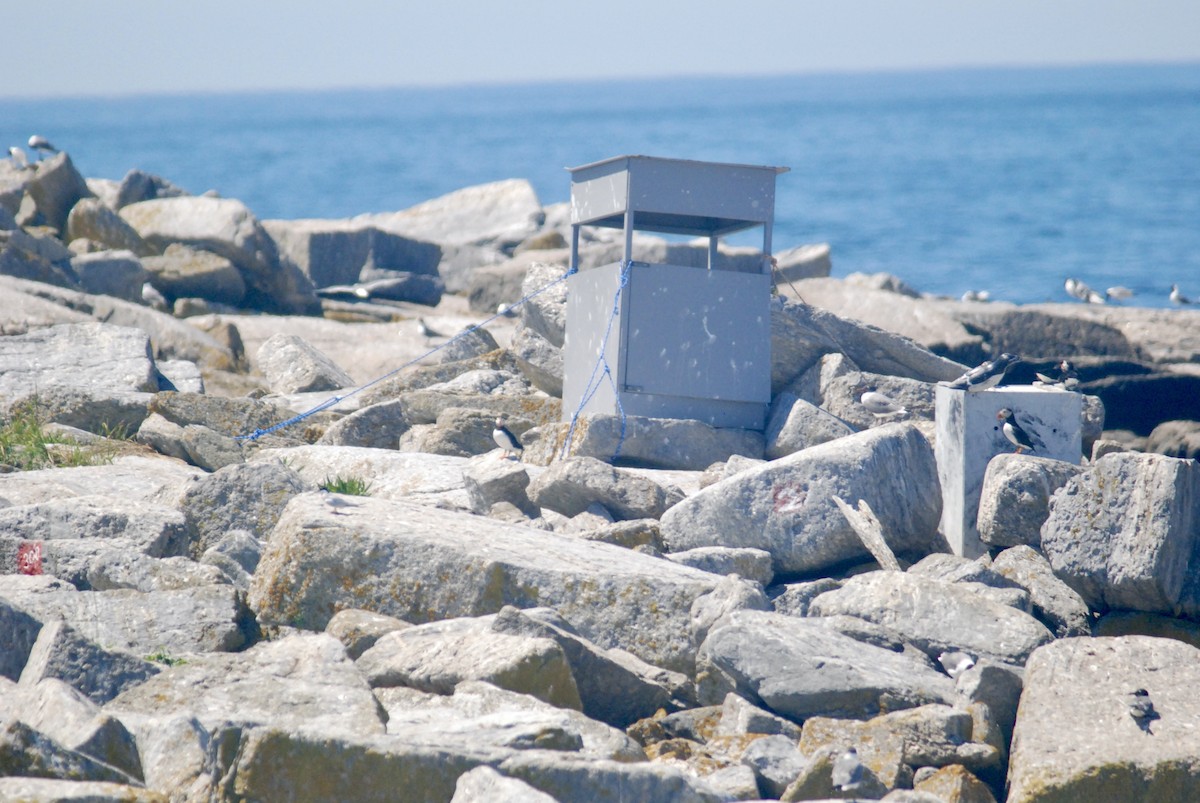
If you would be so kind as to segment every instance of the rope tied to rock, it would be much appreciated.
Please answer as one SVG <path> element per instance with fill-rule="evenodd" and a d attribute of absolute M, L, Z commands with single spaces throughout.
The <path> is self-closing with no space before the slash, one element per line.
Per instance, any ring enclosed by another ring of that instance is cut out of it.
<path fill-rule="evenodd" d="M 571 275 L 576 272 L 578 268 L 570 268 L 561 276 L 541 287 L 527 294 L 507 307 L 503 312 L 499 311 L 475 325 L 466 328 L 443 343 L 432 348 L 383 375 L 342 395 L 336 395 L 305 411 L 269 427 L 256 429 L 252 432 L 233 437 L 237 441 L 252 441 L 300 422 L 394 376 L 404 370 L 422 361 L 502 317 L 506 316 L 532 299 L 565 281 Z"/>

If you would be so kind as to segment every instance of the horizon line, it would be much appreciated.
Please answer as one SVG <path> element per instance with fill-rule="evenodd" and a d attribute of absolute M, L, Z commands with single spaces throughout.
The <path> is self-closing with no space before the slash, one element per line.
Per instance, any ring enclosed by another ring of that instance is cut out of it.
<path fill-rule="evenodd" d="M 438 81 L 406 83 L 355 84 L 320 86 L 296 86 L 138 90 L 107 92 L 54 92 L 43 94 L 0 94 L 0 103 L 17 102 L 111 100 L 196 97 L 204 96 L 314 94 L 349 92 L 427 91 L 450 90 L 535 88 L 545 86 L 652 83 L 666 81 L 694 81 L 717 80 L 725 81 L 825 77 L 834 78 L 903 75 L 928 75 L 958 73 L 1056 71 L 1145 68 L 1200 68 L 1200 59 L 1145 60 L 1005 63 L 921 66 L 826 69 L 732 73 L 668 73 L 640 76 L 616 76 L 498 80 Z"/>

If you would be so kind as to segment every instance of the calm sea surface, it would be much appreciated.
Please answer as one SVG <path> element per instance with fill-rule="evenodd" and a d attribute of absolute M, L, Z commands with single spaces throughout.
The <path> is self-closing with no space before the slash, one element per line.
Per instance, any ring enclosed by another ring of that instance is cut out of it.
<path fill-rule="evenodd" d="M 1099 289 L 1122 283 L 1138 293 L 1131 303 L 1164 307 L 1171 282 L 1200 298 L 1200 64 L 1193 65 L 943 71 L 920 73 L 664 80 L 431 89 L 123 97 L 0 101 L 0 145 L 21 144 L 36 131 L 67 151 L 86 176 L 119 179 L 133 167 L 157 173 L 195 193 L 211 189 L 243 201 L 261 218 L 336 218 L 404 208 L 463 187 L 511 177 L 528 178 L 545 205 L 568 199 L 570 177 L 564 169 L 625 153 L 791 167 L 778 179 L 775 248 L 829 241 L 836 276 L 856 271 L 895 273 L 921 291 L 958 295 L 969 289 L 987 289 L 994 297 L 1021 302 L 1066 299 L 1062 279 L 1073 275 Z"/>

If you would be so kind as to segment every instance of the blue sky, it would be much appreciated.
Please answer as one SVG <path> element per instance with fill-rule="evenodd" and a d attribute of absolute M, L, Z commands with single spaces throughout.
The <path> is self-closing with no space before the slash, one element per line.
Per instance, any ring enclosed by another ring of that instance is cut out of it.
<path fill-rule="evenodd" d="M 431 2 L 268 0 L 44 0 L 9 10 L 5 54 L 7 80 L 0 88 L 0 96 L 17 97 L 525 82 L 679 75 L 806 73 L 925 69 L 946 67 L 1200 61 L 1200 2 L 1189 0 L 741 0 L 734 2 L 627 0 L 581 3 L 574 0 L 438 0 Z"/>

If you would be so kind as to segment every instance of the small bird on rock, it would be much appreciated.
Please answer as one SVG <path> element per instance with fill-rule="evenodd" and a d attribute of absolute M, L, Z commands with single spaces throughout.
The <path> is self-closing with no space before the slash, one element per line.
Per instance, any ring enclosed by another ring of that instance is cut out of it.
<path fill-rule="evenodd" d="M 1156 710 L 1147 690 L 1140 687 L 1129 694 L 1129 713 L 1139 727 L 1147 733 L 1152 733 L 1150 726 L 1154 720 L 1162 717 Z"/>
<path fill-rule="evenodd" d="M 45 137 L 36 134 L 31 136 L 28 141 L 28 147 L 37 152 L 39 160 L 47 153 L 57 153 L 58 149 L 49 142 Z"/>
<path fill-rule="evenodd" d="M 1058 387 L 1069 390 L 1075 389 L 1079 383 L 1078 375 L 1073 364 L 1065 359 L 1055 366 L 1059 376 L 1055 377 L 1039 372 L 1035 372 L 1037 379 L 1043 384 Z"/>
<path fill-rule="evenodd" d="M 1006 438 L 1017 447 L 1016 453 L 1021 454 L 1024 450 L 1035 451 L 1035 448 L 1044 450 L 1045 446 L 1040 440 L 1018 424 L 1013 411 L 1009 408 L 1003 408 L 997 414 L 997 419 L 1002 422 L 1002 431 Z"/>
<path fill-rule="evenodd" d="M 167 300 L 163 294 L 149 282 L 145 282 L 142 287 L 141 294 L 143 300 L 146 304 L 159 311 L 166 311 L 169 307 Z"/>
<path fill-rule="evenodd" d="M 1106 298 L 1120 301 L 1129 299 L 1135 295 L 1134 291 L 1127 287 L 1118 285 L 1107 288 L 1105 292 Z"/>
<path fill-rule="evenodd" d="M 351 508 L 356 507 L 356 505 L 339 495 L 332 493 L 323 487 L 320 491 L 322 498 L 326 505 L 334 515 L 344 515 L 342 511 Z"/>
<path fill-rule="evenodd" d="M 835 761 L 832 769 L 831 778 L 834 788 L 840 791 L 853 790 L 862 785 L 864 778 L 864 767 L 859 758 L 856 748 L 852 746 L 842 753 Z"/>
<path fill-rule="evenodd" d="M 417 327 L 418 331 L 425 339 L 427 343 L 433 338 L 439 338 L 444 337 L 444 335 L 430 327 L 423 318 L 417 317 Z"/>
<path fill-rule="evenodd" d="M 1191 304 L 1192 300 L 1181 292 L 1177 284 L 1172 284 L 1169 296 L 1169 300 L 1173 303 L 1181 306 Z"/>
<path fill-rule="evenodd" d="M 986 290 L 968 290 L 961 295 L 961 300 L 965 302 L 986 302 L 990 300 L 990 292 Z"/>
<path fill-rule="evenodd" d="M 510 453 L 523 453 L 523 446 L 517 437 L 505 424 L 507 417 L 506 415 L 500 415 L 496 420 L 493 432 L 493 439 L 496 443 L 503 451 L 502 458 L 507 458 Z"/>
<path fill-rule="evenodd" d="M 957 651 L 947 651 L 941 653 L 938 657 L 938 661 L 946 672 L 952 679 L 956 679 L 961 674 L 976 665 L 973 657 L 963 652 Z"/>
<path fill-rule="evenodd" d="M 27 156 L 21 147 L 13 146 L 8 149 L 9 156 L 14 166 L 19 170 L 24 170 L 30 167 Z"/>
<path fill-rule="evenodd" d="M 906 408 L 886 395 L 866 386 L 859 386 L 857 389 L 862 391 L 859 399 L 861 404 L 870 412 L 877 417 L 881 417 L 896 414 L 907 414 Z"/>
<path fill-rule="evenodd" d="M 986 361 L 967 372 L 957 379 L 947 385 L 951 388 L 965 390 L 972 392 L 988 389 L 999 384 L 1007 370 L 1014 364 L 1020 360 L 1018 356 L 1005 352 L 993 359 Z"/>

